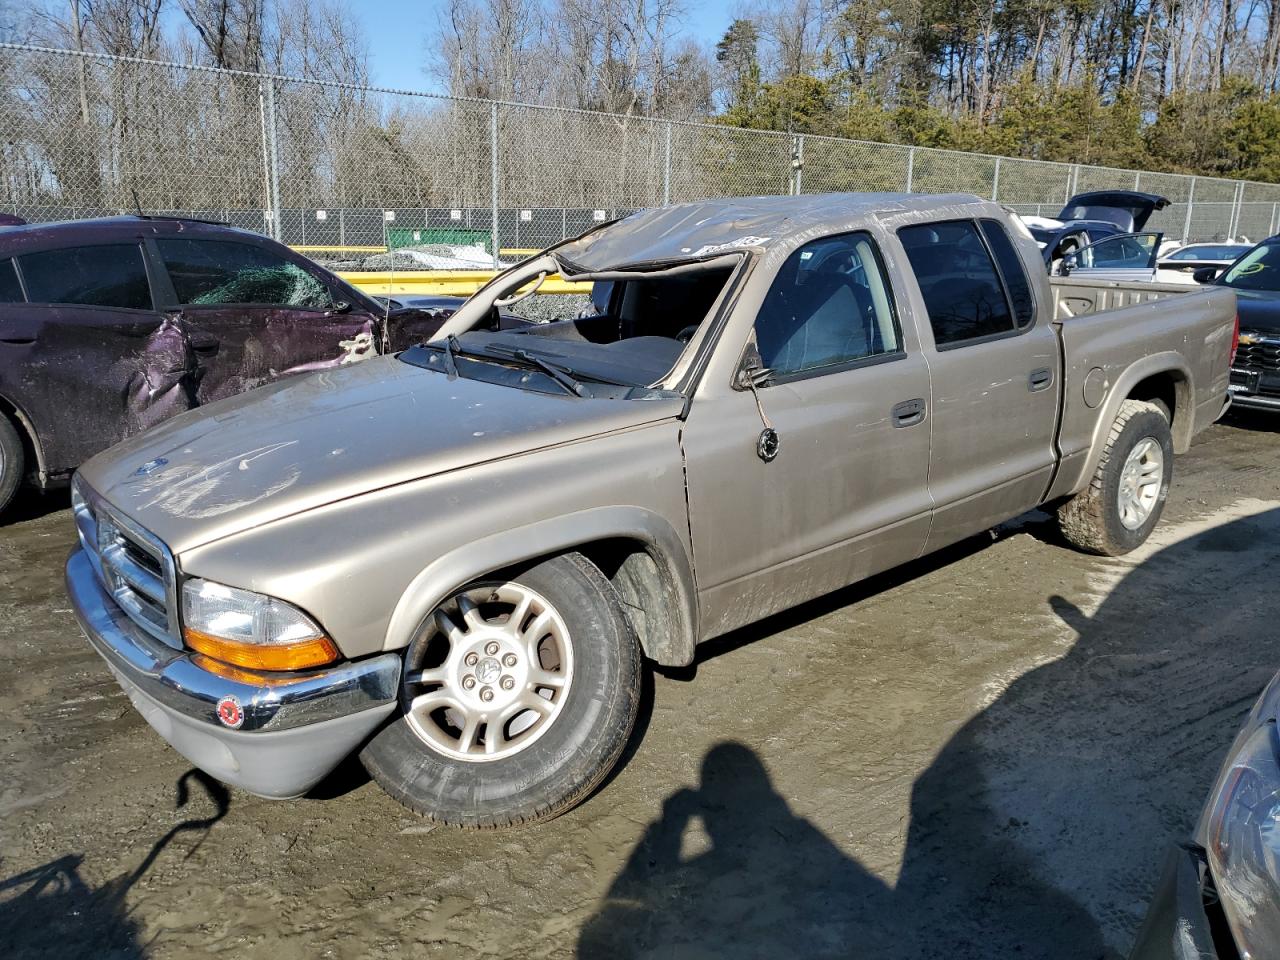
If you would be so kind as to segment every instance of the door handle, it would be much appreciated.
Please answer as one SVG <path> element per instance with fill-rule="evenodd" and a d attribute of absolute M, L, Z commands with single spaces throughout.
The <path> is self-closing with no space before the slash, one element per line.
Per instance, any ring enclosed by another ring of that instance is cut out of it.
<path fill-rule="evenodd" d="M 1033 392 L 1044 390 L 1051 385 L 1053 380 L 1051 371 L 1047 368 L 1041 368 L 1032 371 L 1029 376 L 1028 383 L 1028 389 Z"/>
<path fill-rule="evenodd" d="M 921 397 L 897 403 L 892 409 L 891 413 L 894 427 L 909 427 L 924 421 L 926 406 L 925 402 Z"/>

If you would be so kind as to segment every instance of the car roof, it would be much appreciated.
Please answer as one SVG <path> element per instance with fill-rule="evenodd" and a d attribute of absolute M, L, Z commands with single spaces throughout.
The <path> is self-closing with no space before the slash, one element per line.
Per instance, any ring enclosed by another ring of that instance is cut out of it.
<path fill-rule="evenodd" d="M 11 256 L 29 249 L 109 242 L 148 234 L 162 236 L 181 234 L 218 236 L 233 234 L 255 242 L 269 241 L 263 235 L 225 224 L 187 218 L 127 215 L 114 217 L 23 224 L 5 227 L 0 233 L 0 256 Z"/>
<path fill-rule="evenodd" d="M 937 211 L 940 216 L 964 216 L 963 207 L 990 203 L 968 194 L 930 195 L 906 193 L 838 193 L 791 196 L 761 196 L 721 198 L 647 209 L 595 230 L 556 249 L 555 256 L 574 274 L 607 269 L 624 264 L 654 264 L 687 262 L 742 251 L 793 247 L 806 239 L 843 230 L 860 219 L 919 211 Z"/>

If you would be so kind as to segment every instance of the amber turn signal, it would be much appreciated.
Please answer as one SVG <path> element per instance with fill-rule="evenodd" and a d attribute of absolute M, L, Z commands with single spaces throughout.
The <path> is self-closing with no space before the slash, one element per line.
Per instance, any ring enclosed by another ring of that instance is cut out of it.
<path fill-rule="evenodd" d="M 225 640 L 188 627 L 182 631 L 187 647 L 215 660 L 253 670 L 280 671 L 294 671 L 314 668 L 331 664 L 339 658 L 339 651 L 328 637 L 322 636 L 286 644 L 251 644 Z"/>

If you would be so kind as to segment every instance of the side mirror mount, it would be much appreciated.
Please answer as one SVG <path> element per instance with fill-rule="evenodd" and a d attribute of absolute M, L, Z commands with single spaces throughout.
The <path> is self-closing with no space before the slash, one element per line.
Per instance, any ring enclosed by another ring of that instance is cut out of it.
<path fill-rule="evenodd" d="M 1078 257 L 1076 253 L 1068 253 L 1063 257 L 1061 265 L 1061 275 L 1066 276 L 1078 268 Z"/>
<path fill-rule="evenodd" d="M 767 385 L 772 378 L 773 372 L 765 366 L 756 346 L 753 342 L 747 348 L 745 352 L 735 380 L 735 387 L 740 390 L 753 390 Z"/>
<path fill-rule="evenodd" d="M 335 300 L 325 312 L 326 316 L 340 315 L 349 312 L 352 308 L 352 304 L 344 300 Z"/>
<path fill-rule="evenodd" d="M 1218 275 L 1219 271 L 1217 267 L 1208 266 L 1197 269 L 1193 273 L 1193 279 L 1200 284 L 1208 284 L 1214 282 Z"/>

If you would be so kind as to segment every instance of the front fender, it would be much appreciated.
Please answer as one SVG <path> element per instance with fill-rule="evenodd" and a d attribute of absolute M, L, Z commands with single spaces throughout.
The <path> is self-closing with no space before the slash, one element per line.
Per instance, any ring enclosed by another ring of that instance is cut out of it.
<path fill-rule="evenodd" d="M 393 650 L 405 647 L 431 612 L 460 587 L 491 572 L 602 541 L 622 539 L 640 542 L 659 570 L 668 607 L 667 627 L 646 638 L 645 654 L 663 665 L 680 666 L 693 662 L 697 625 L 696 588 L 691 560 L 678 534 L 662 516 L 638 506 L 608 506 L 593 508 L 515 528 L 478 539 L 436 558 L 411 581 L 391 614 L 382 649 Z"/>

